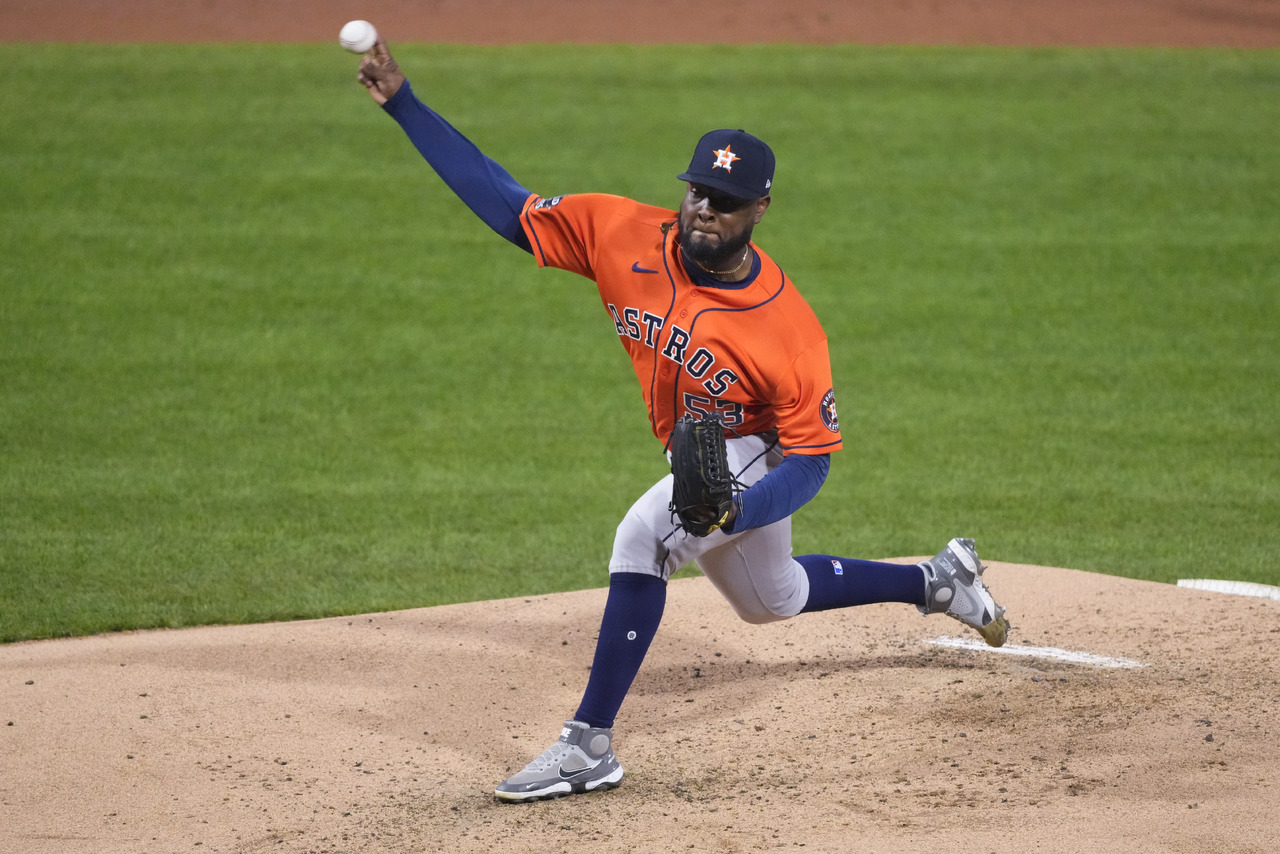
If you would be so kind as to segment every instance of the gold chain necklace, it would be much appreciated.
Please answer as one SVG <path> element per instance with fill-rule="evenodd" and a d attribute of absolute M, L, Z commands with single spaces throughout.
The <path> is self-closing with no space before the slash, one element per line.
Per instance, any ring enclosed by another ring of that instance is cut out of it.
<path fill-rule="evenodd" d="M 715 271 L 706 267 L 690 255 L 688 257 L 701 269 L 708 274 L 718 278 L 728 276 L 732 276 L 739 272 L 746 263 L 750 255 L 750 245 L 744 248 L 744 253 L 742 259 L 736 267 L 730 270 L 724 271 Z"/>

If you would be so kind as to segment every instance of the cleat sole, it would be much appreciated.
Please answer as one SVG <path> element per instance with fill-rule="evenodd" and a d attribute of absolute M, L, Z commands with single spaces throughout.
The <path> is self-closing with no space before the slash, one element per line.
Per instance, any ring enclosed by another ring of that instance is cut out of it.
<path fill-rule="evenodd" d="M 990 647 L 1002 647 L 1007 639 L 1010 626 L 1006 618 L 1002 614 L 983 627 L 976 629 Z"/>

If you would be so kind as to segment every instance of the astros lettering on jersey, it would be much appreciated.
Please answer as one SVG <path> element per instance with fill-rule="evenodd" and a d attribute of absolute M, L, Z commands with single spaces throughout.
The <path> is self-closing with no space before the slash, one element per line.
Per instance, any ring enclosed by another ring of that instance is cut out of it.
<path fill-rule="evenodd" d="M 759 274 L 748 282 L 714 287 L 699 286 L 686 271 L 676 239 L 676 212 L 608 194 L 580 194 L 551 198 L 529 197 L 522 213 L 522 223 L 539 265 L 565 269 L 595 281 L 641 386 L 654 434 L 665 444 L 676 421 L 684 415 L 716 415 L 742 436 L 776 430 L 785 453 L 826 454 L 842 448 L 825 335 L 811 309 L 779 266 L 753 244 L 761 265 Z"/>

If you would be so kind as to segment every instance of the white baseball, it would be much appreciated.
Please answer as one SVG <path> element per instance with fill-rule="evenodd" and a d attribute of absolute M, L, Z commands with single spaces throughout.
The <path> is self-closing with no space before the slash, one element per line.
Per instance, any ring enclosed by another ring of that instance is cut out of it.
<path fill-rule="evenodd" d="M 339 35 L 339 43 L 345 49 L 356 54 L 362 54 L 371 50 L 377 39 L 377 32 L 372 24 L 364 20 L 352 20 L 343 26 Z"/>

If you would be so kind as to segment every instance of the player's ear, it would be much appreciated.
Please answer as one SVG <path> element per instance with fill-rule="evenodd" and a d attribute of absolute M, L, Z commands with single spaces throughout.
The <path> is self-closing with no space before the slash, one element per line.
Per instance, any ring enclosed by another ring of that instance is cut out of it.
<path fill-rule="evenodd" d="M 756 207 L 754 219 L 754 223 L 759 223 L 763 217 L 771 201 L 771 196 L 766 195 L 756 201 Z"/>

